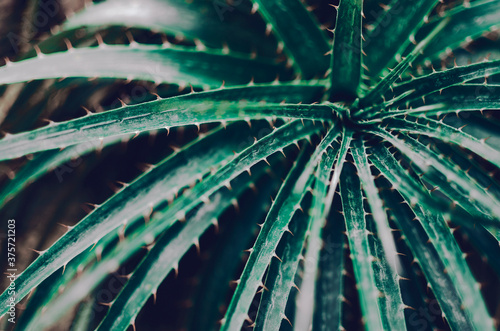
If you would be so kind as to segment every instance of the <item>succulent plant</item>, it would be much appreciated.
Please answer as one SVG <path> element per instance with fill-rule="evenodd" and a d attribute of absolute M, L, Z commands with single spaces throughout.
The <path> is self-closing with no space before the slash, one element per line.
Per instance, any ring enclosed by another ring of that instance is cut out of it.
<path fill-rule="evenodd" d="M 365 329 L 370 330 L 423 330 L 439 328 L 458 330 L 492 330 L 498 327 L 498 296 L 490 300 L 473 271 L 478 262 L 497 273 L 490 278 L 497 283 L 500 270 L 500 185 L 497 173 L 500 163 L 498 110 L 500 103 L 498 85 L 492 83 L 500 73 L 500 55 L 489 43 L 500 23 L 500 2 L 493 0 L 460 1 L 412 0 L 375 1 L 371 0 L 312 1 L 286 0 L 220 1 L 186 0 L 109 0 L 88 4 L 38 41 L 34 40 L 0 68 L 0 84 L 4 84 L 0 106 L 5 134 L 0 141 L 0 159 L 5 173 L 0 198 L 6 217 L 13 218 L 9 205 L 26 202 L 27 185 L 51 173 L 60 176 L 75 169 L 67 163 L 82 156 L 88 167 L 94 166 L 85 156 L 152 131 L 182 146 L 156 148 L 157 161 L 128 183 L 120 182 L 113 195 L 105 199 L 42 252 L 16 279 L 16 304 L 34 290 L 15 326 L 17 330 L 44 330 L 69 317 L 72 330 L 93 329 L 93 306 L 102 284 L 123 265 L 133 266 L 110 301 L 97 330 L 128 330 L 167 277 L 177 273 L 181 260 L 199 241 L 239 201 L 247 206 L 225 223 L 199 276 L 191 320 L 182 329 L 203 330 L 277 329 L 311 330 Z M 120 107 L 88 110 L 116 92 L 116 80 L 157 91 L 140 100 L 120 101 Z M 4 326 L 11 294 L 7 290 L 0 296 Z M 28 12 L 28 16 L 61 5 L 50 1 Z M 479 254 L 486 262 L 467 260 L 468 250 Z M 477 50 L 473 55 L 462 55 L 464 48 Z M 48 126 L 34 120 L 49 116 Z M 257 237 L 254 224 L 262 219 Z M 63 185 L 47 190 L 54 195 Z M 243 266 L 239 256 L 247 248 Z M 62 216 L 51 217 L 64 224 Z"/>

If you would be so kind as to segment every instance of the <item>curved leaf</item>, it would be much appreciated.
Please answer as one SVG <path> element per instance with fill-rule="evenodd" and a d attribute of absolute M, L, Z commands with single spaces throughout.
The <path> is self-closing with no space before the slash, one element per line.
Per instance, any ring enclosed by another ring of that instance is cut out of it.
<path fill-rule="evenodd" d="M 94 246 L 85 250 L 70 261 L 67 265 L 63 266 L 63 271 L 57 270 L 53 273 L 39 285 L 38 285 L 34 294 L 30 295 L 26 308 L 17 323 L 17 328 L 24 330 L 36 330 L 40 318 L 46 308 L 61 292 L 74 278 L 86 268 L 93 263 L 97 263 L 101 259 L 104 251 L 104 256 L 108 255 L 106 251 L 117 239 L 119 235 L 118 231 L 108 233 Z M 93 306 L 94 302 L 92 299 L 90 305 Z M 82 302 L 82 305 L 87 305 L 87 302 Z"/>
<path fill-rule="evenodd" d="M 103 142 L 91 142 L 66 148 L 61 151 L 49 151 L 37 156 L 31 161 L 20 169 L 12 180 L 8 181 L 7 184 L 0 189 L 0 207 L 2 206 L 28 185 L 49 172 L 55 169 L 55 175 L 60 182 L 62 180 L 61 171 L 63 174 L 66 168 L 61 168 L 59 173 L 57 168 L 76 157 L 80 157 L 92 151 L 121 141 L 123 138 L 112 137 L 104 140 Z"/>
<path fill-rule="evenodd" d="M 273 39 L 263 37 L 262 31 L 256 29 L 247 15 L 238 13 L 235 7 L 223 1 L 214 1 L 154 0 L 107 0 L 98 4 L 89 5 L 83 10 L 68 19 L 63 25 L 63 29 L 78 29 L 84 26 L 99 27 L 109 25 L 113 25 L 142 28 L 161 32 L 178 37 L 186 37 L 190 39 L 198 39 L 212 47 L 223 47 L 223 43 L 227 42 L 232 47 L 242 51 L 249 50 L 249 43 L 267 54 L 273 54 L 276 49 L 276 43 Z"/>
<path fill-rule="evenodd" d="M 304 78 L 308 79 L 322 75 L 328 68 L 328 58 L 324 55 L 330 48 L 325 35 L 319 28 L 313 17 L 306 9 L 301 1 L 297 0 L 252 0 L 265 19 L 272 27 L 277 35 L 283 42 L 285 50 L 290 54 L 294 61 L 293 63 L 299 68 Z"/>
<path fill-rule="evenodd" d="M 496 61 L 489 61 L 452 68 L 413 79 L 407 82 L 392 86 L 391 91 L 397 96 L 408 91 L 413 90 L 415 91 L 405 98 L 393 103 L 395 106 L 414 99 L 425 97 L 429 94 L 454 85 L 463 84 L 463 83 L 477 78 L 486 77 L 500 72 L 500 60 Z"/>
<path fill-rule="evenodd" d="M 232 200 L 241 194 L 255 178 L 246 177 L 235 180 L 232 184 L 232 191 L 224 190 L 214 193 L 210 198 L 210 202 L 199 207 L 191 217 L 183 224 L 171 229 L 160 237 L 142 261 L 136 268 L 129 280 L 114 300 L 106 316 L 99 326 L 97 330 L 126 330 L 133 321 L 151 295 L 155 295 L 157 289 L 166 276 L 173 270 L 177 268 L 179 262 L 193 244 L 197 244 L 199 238 L 213 223 L 213 219 L 218 219 L 227 207 L 231 206 Z M 252 175 L 259 179 L 265 168 L 261 167 Z"/>
<path fill-rule="evenodd" d="M 264 330 L 279 330 L 285 315 L 285 308 L 291 290 L 294 285 L 294 280 L 297 270 L 299 262 L 299 257 L 302 252 L 306 237 L 306 234 L 311 218 L 303 213 L 294 215 L 288 226 L 291 233 L 284 234 L 280 244 L 284 248 L 279 251 L 281 261 L 277 259 L 272 260 L 269 266 L 265 282 L 265 288 L 262 294 L 256 319 L 254 329 L 259 331 Z"/>
<path fill-rule="evenodd" d="M 243 99 L 245 93 L 240 93 L 245 87 L 239 88 L 196 93 L 128 106 L 106 112 L 93 114 L 65 122 L 49 125 L 33 131 L 8 136 L 0 141 L 0 159 L 8 159 L 39 151 L 63 147 L 84 142 L 98 140 L 102 138 L 157 129 L 213 122 L 258 119 L 267 119 L 271 120 L 275 117 L 325 119 L 331 118 L 333 109 L 326 105 L 307 105 L 269 104 L 258 102 L 250 102 L 246 100 L 233 101 L 229 98 L 233 93 Z"/>
<path fill-rule="evenodd" d="M 34 261 L 16 280 L 17 292 L 16 300 L 21 300 L 31 289 L 39 284 L 51 274 L 112 230 L 137 218 L 149 211 L 151 207 L 160 202 L 173 197 L 178 190 L 187 185 L 216 165 L 232 156 L 234 150 L 238 150 L 250 143 L 244 140 L 257 132 L 247 131 L 235 125 L 226 131 L 219 129 L 212 134 L 189 144 L 178 152 L 167 158 L 102 204 L 70 230 Z M 6 290 L 0 297 L 0 302 L 7 302 L 9 296 Z M 0 311 L 0 315 L 5 313 L 5 304 Z"/>
<path fill-rule="evenodd" d="M 371 105 L 377 101 L 381 100 L 383 96 L 390 87 L 400 76 L 403 73 L 412 65 L 412 63 L 417 57 L 428 45 L 439 32 L 448 24 L 449 20 L 443 20 L 440 24 L 435 27 L 423 40 L 419 42 L 405 58 L 401 59 L 397 66 L 374 87 L 359 101 L 360 105 L 363 107 Z"/>
<path fill-rule="evenodd" d="M 430 44 L 424 54 L 426 58 L 434 59 L 453 49 L 457 48 L 468 39 L 474 39 L 479 37 L 493 27 L 500 26 L 500 3 L 495 0 L 472 1 L 468 6 L 463 5 L 444 14 L 443 18 L 437 18 L 417 35 L 424 34 L 430 29 L 438 24 L 443 20 L 448 19 L 451 21 L 446 28 L 442 30 Z"/>
<path fill-rule="evenodd" d="M 361 79 L 362 51 L 362 20 L 363 0 L 342 0 L 337 10 L 337 14 L 336 27 L 334 33 L 334 40 L 332 53 L 331 70 L 330 79 L 331 77 L 331 99 L 335 99 L 354 98 L 358 95 L 358 89 Z"/>
<path fill-rule="evenodd" d="M 395 222 L 405 235 L 404 237 L 414 257 L 415 262 L 419 263 L 428 283 L 434 293 L 436 293 L 436 299 L 445 317 L 451 328 L 459 330 L 475 330 L 471 322 L 466 316 L 459 304 L 464 301 L 459 292 L 460 284 L 455 284 L 450 277 L 449 273 L 445 273 L 446 265 L 441 259 L 442 255 L 435 246 L 428 243 L 429 238 L 421 225 L 423 221 L 416 219 L 414 214 L 408 205 L 401 203 L 401 197 L 395 193 L 386 189 L 381 192 Z"/>
<path fill-rule="evenodd" d="M 396 260 L 397 260 L 397 252 L 392 233 L 382 201 L 380 197 L 372 175 L 368 161 L 364 144 L 362 140 L 358 139 L 353 141 L 353 146 L 351 152 L 353 156 L 355 166 L 368 202 L 376 230 L 376 235 L 373 235 L 372 239 L 375 243 L 372 249 L 372 253 L 376 260 L 372 262 L 373 272 L 378 289 L 383 293 L 383 298 L 379 298 L 379 303 L 380 315 L 385 329 L 396 330 L 402 330 L 406 328 L 403 310 L 404 305 L 402 299 Z"/>
<path fill-rule="evenodd" d="M 270 61 L 263 61 L 252 59 L 250 55 L 245 55 L 238 54 L 226 55 L 221 51 L 203 51 L 177 46 L 171 46 L 145 45 L 134 43 L 130 45 L 106 45 L 102 44 L 98 47 L 82 48 L 73 48 L 68 51 L 40 55 L 34 58 L 27 59 L 17 62 L 12 62 L 0 68 L 0 84 L 7 84 L 42 79 L 74 77 L 98 78 L 117 78 L 155 81 L 157 83 L 170 83 L 185 86 L 189 84 L 198 87 L 219 87 L 224 82 L 231 85 L 246 84 L 254 78 L 257 82 L 272 81 L 278 76 L 286 78 L 286 72 L 284 68 Z"/>
<path fill-rule="evenodd" d="M 328 182 L 335 157 L 338 153 L 337 166 L 329 189 L 335 191 L 343 164 L 351 139 L 351 135 L 347 133 L 342 141 L 340 151 L 330 148 L 332 144 L 339 135 L 339 129 L 336 125 L 329 130 L 320 147 L 323 151 L 319 165 L 318 176 L 315 180 L 317 186 L 313 206 L 312 215 L 306 218 L 298 216 L 296 220 L 292 220 L 293 225 L 290 229 L 293 234 L 293 238 L 287 237 L 284 254 L 280 263 L 272 261 L 266 281 L 266 287 L 270 290 L 263 293 L 255 327 L 259 329 L 272 330 L 278 329 L 284 315 L 285 307 L 298 265 L 299 256 L 302 252 L 303 245 L 307 234 L 309 238 L 307 252 L 312 251 L 312 258 L 317 258 L 313 253 L 319 253 L 315 249 L 319 250 L 321 245 L 314 236 L 320 235 L 324 220 L 329 211 L 332 199 L 327 194 Z M 314 288 L 304 287 L 306 279 L 304 276 L 301 292 L 297 295 L 296 302 L 307 311 L 314 303 L 304 301 L 303 290 L 314 295 Z M 308 269 L 309 262 L 303 272 L 315 275 L 314 271 Z M 314 261 L 307 254 L 306 256 L 307 261 Z M 303 224 L 296 225 L 297 221 Z M 318 268 L 314 264 L 312 268 Z M 309 281 L 315 282 L 314 278 Z M 331 143 L 326 145 L 327 141 Z"/>
<path fill-rule="evenodd" d="M 265 217 L 271 204 L 269 197 L 274 195 L 281 182 L 282 175 L 286 175 L 286 169 L 282 167 L 273 167 L 273 174 L 270 181 L 266 179 L 262 188 L 258 184 L 255 198 L 242 200 L 239 201 L 240 212 L 231 225 L 227 228 L 218 241 L 216 248 L 213 252 L 205 273 L 203 273 L 194 301 L 193 316 L 189 330 L 195 331 L 200 330 L 215 330 L 219 327 L 216 322 L 220 319 L 219 307 L 226 302 L 230 282 L 239 272 L 238 268 L 241 263 L 242 252 L 248 248 L 254 238 L 257 227 L 256 220 Z"/>
<path fill-rule="evenodd" d="M 337 188 L 340 176 L 351 141 L 352 133 L 344 131 L 340 147 L 337 153 L 336 148 L 330 148 L 325 151 L 319 164 L 316 174 L 312 206 L 312 219 L 311 224 L 308 230 L 308 241 L 305 259 L 307 262 L 304 267 L 304 274 L 301 285 L 301 291 L 297 296 L 296 300 L 297 310 L 294 323 L 296 329 L 308 329 L 313 321 L 314 300 L 318 290 L 315 286 L 319 271 L 320 257 L 320 252 L 323 244 L 322 235 L 322 229 L 329 214 L 333 199 L 334 194 Z M 341 277 L 342 267 L 340 263 L 333 272 L 337 271 L 336 277 Z M 332 130 L 328 133 L 336 135 L 330 140 L 334 141 L 339 133 L 340 129 Z M 341 324 L 340 313 L 338 313 L 338 320 L 333 321 L 339 325 Z M 335 163 L 333 176 L 330 182 L 330 174 Z M 338 295 L 335 299 L 340 303 Z M 336 291 L 341 292 L 339 287 Z M 332 315 L 337 314 L 332 311 Z"/>
<path fill-rule="evenodd" d="M 467 84 L 463 85 L 453 86 L 425 96 L 421 101 L 413 102 L 408 109 L 392 109 L 382 112 L 372 113 L 371 119 L 380 120 L 384 118 L 393 117 L 401 115 L 422 115 L 431 116 L 435 115 L 439 116 L 443 114 L 454 113 L 458 113 L 464 111 L 472 111 L 495 110 L 500 108 L 500 102 L 497 96 L 499 85 L 489 85 Z"/>
<path fill-rule="evenodd" d="M 289 224 L 296 211 L 301 208 L 300 204 L 305 194 L 305 189 L 312 183 L 309 179 L 310 172 L 303 172 L 307 157 L 307 153 L 303 152 L 299 160 L 287 177 L 278 194 L 269 212 L 253 247 L 240 279 L 237 282 L 238 284 L 222 323 L 221 330 L 232 330 L 240 327 L 247 316 L 247 312 L 256 290 L 262 282 L 262 278 L 275 252 L 282 235 L 289 229 Z M 279 324 L 284 316 L 279 315 Z"/>
<path fill-rule="evenodd" d="M 473 330 L 472 325 L 488 330 L 493 330 L 493 323 L 478 289 L 478 285 L 470 271 L 459 248 L 441 214 L 437 213 L 432 209 L 425 209 L 415 202 L 417 190 L 409 188 L 420 186 L 402 167 L 384 146 L 380 144 L 371 148 L 370 159 L 381 172 L 390 182 L 396 190 L 400 192 L 408 203 L 439 254 L 440 259 L 430 259 L 426 257 L 421 263 L 426 264 L 431 263 L 435 265 L 442 261 L 445 267 L 434 274 L 429 265 L 421 265 L 428 270 L 426 276 L 434 287 L 441 288 L 446 283 L 448 290 L 439 291 L 436 296 L 446 317 L 452 328 L 468 330 Z M 449 275 L 452 285 L 444 282 L 443 274 Z M 407 229 L 407 238 L 414 232 Z M 414 247 L 413 251 L 416 255 L 420 251 Z M 427 192 L 422 196 L 431 198 Z M 417 243 L 414 241 L 410 242 L 411 246 Z M 420 201 L 425 203 L 425 199 L 420 198 Z M 453 292 L 457 293 L 458 299 Z"/>
<path fill-rule="evenodd" d="M 383 130 L 379 130 L 377 134 L 384 138 L 396 147 L 411 160 L 413 164 L 417 165 L 423 176 L 431 182 L 435 186 L 439 188 L 454 201 L 460 202 L 462 200 L 473 202 L 476 210 L 481 213 L 480 216 L 489 218 L 495 224 L 499 224 L 500 206 L 500 202 L 494 197 L 488 194 L 487 190 L 469 177 L 463 170 L 454 168 L 452 164 L 432 151 L 426 146 L 414 139 L 404 134 L 398 134 L 398 138 Z M 475 214 L 473 211 L 469 210 L 468 213 Z"/>
<path fill-rule="evenodd" d="M 304 151 L 297 163 L 287 177 L 276 198 L 268 214 L 250 254 L 231 301 L 222 323 L 221 330 L 232 330 L 240 327 L 247 316 L 247 312 L 256 291 L 261 282 L 266 269 L 276 251 L 279 242 L 282 236 L 287 229 L 292 218 L 297 210 L 301 209 L 301 202 L 313 180 L 313 171 L 323 152 L 332 142 L 336 135 L 330 134 L 327 139 L 323 139 L 307 163 Z M 273 319 L 274 324 L 283 319 L 283 315 L 275 315 Z"/>
<path fill-rule="evenodd" d="M 320 252 L 318 265 L 319 273 L 315 286 L 315 291 L 314 295 L 315 299 L 312 326 L 314 330 L 325 331 L 338 331 L 342 325 L 344 292 L 344 277 L 343 272 L 345 271 L 344 256 L 345 222 L 343 218 L 337 215 L 337 210 L 335 210 L 335 216 L 331 216 L 328 221 L 325 229 L 323 229 L 323 239 L 325 244 L 323 250 Z"/>
<path fill-rule="evenodd" d="M 406 117 L 406 119 L 396 118 L 388 120 L 392 128 L 399 131 L 425 135 L 447 142 L 451 142 L 468 149 L 500 168 L 500 151 L 487 144 L 485 140 L 478 139 L 466 133 L 461 130 L 436 120 L 425 118 L 418 118 Z"/>
<path fill-rule="evenodd" d="M 374 259 L 370 252 L 365 217 L 366 213 L 363 206 L 363 196 L 359 179 L 355 174 L 355 169 L 352 164 L 347 164 L 340 179 L 340 191 L 343 208 L 343 214 L 345 218 L 346 228 L 356 281 L 358 285 L 358 293 L 360 298 L 361 310 L 367 326 L 368 330 L 382 330 L 382 323 L 380 293 L 375 283 L 375 275 L 371 265 Z"/>
<path fill-rule="evenodd" d="M 378 80 L 378 75 L 385 70 L 387 66 L 391 66 L 395 61 L 399 62 L 405 49 L 410 43 L 419 27 L 423 25 L 424 21 L 438 2 L 438 0 L 424 0 L 416 2 L 411 0 L 399 0 L 395 1 L 391 1 L 385 12 L 377 20 L 374 27 L 367 34 L 365 38 L 364 49 L 367 55 L 364 59 L 364 61 L 369 71 L 367 73 L 369 76 L 374 77 Z"/>
<path fill-rule="evenodd" d="M 167 208 L 162 212 L 156 214 L 153 220 L 130 238 L 126 238 L 122 243 L 117 246 L 112 257 L 104 262 L 102 261 L 82 278 L 78 284 L 67 289 L 46 311 L 39 322 L 40 326 L 48 326 L 54 323 L 66 310 L 75 305 L 83 298 L 82 288 L 89 289 L 95 288 L 108 274 L 116 270 L 118 266 L 144 246 L 152 244 L 159 235 L 185 216 L 190 211 L 216 191 L 244 171 L 249 171 L 251 167 L 267 157 L 288 146 L 307 137 L 318 129 L 310 121 L 294 121 L 280 127 L 244 150 L 214 173 L 196 185 L 191 189 L 186 191 Z M 205 151 L 209 155 L 212 153 Z"/>

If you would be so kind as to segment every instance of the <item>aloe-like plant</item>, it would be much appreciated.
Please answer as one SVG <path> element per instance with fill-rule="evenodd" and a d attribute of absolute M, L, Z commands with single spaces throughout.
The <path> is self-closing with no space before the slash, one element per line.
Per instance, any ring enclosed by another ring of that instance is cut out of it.
<path fill-rule="evenodd" d="M 260 330 L 332 330 L 345 329 L 390 330 L 450 328 L 454 330 L 494 330 L 498 300 L 485 297 L 462 248 L 467 245 L 484 257 L 489 267 L 500 273 L 500 185 L 495 172 L 500 166 L 498 143 L 500 124 L 494 112 L 500 105 L 498 86 L 490 82 L 500 74 L 500 56 L 494 47 L 490 58 L 479 56 L 488 50 L 484 43 L 471 44 L 500 25 L 500 1 L 391 0 L 380 5 L 378 0 L 316 1 L 307 5 L 298 0 L 207 1 L 161 0 L 108 0 L 85 6 L 39 42 L 0 67 L 0 83 L 5 85 L 1 104 L 6 134 L 0 141 L 0 158 L 10 178 L 2 183 L 0 206 L 28 199 L 21 194 L 29 184 L 48 173 L 65 174 L 70 160 L 152 131 L 180 137 L 182 132 L 197 136 L 174 148 L 162 146 L 162 159 L 128 183 L 121 182 L 115 193 L 93 209 L 43 252 L 16 278 L 16 304 L 31 294 L 15 325 L 17 330 L 48 330 L 70 314 L 73 330 L 93 329 L 92 309 L 103 283 L 122 266 L 133 264 L 117 294 L 105 302 L 107 312 L 98 323 L 97 330 L 127 330 L 166 278 L 178 272 L 179 264 L 194 244 L 199 249 L 200 238 L 239 201 L 248 201 L 246 209 L 224 225 L 213 255 L 199 277 L 197 295 L 193 295 L 193 318 L 183 328 L 195 330 L 239 330 L 244 326 Z M 155 86 L 173 86 L 154 93 L 154 100 L 123 100 L 118 108 L 95 111 L 86 108 L 105 99 L 116 80 L 155 82 Z M 11 295 L 7 289 L 1 296 L 0 312 L 6 326 Z M 50 115 L 49 97 L 57 96 L 66 114 Z M 41 126 L 25 115 L 48 117 L 61 120 Z M 459 56 L 465 42 L 480 55 Z M 80 93 L 76 102 L 68 92 L 73 83 Z M 254 240 L 254 225 L 264 214 L 265 218 Z M 248 257 L 240 271 L 240 254 L 245 248 Z M 85 106 L 86 115 L 78 116 L 79 106 Z M 49 96 L 36 96 L 47 88 Z M 258 192 L 248 198 L 249 187 Z"/>

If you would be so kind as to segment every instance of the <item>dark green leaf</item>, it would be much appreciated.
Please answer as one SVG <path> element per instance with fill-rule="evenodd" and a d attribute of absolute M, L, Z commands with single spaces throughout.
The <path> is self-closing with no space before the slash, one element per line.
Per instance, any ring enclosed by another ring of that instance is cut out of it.
<path fill-rule="evenodd" d="M 304 78 L 308 79 L 321 76 L 325 73 L 329 64 L 328 58 L 324 55 L 330 48 L 325 35 L 319 28 L 313 17 L 306 9 L 303 3 L 299 0 L 252 0 L 262 14 L 264 18 L 272 27 L 277 35 L 282 41 L 285 49 L 291 56 L 294 64 L 298 67 Z"/>
<path fill-rule="evenodd" d="M 362 20 L 363 0 L 342 0 L 338 8 L 333 48 L 332 52 L 331 71 L 330 75 L 331 79 L 331 85 L 330 98 L 333 100 L 354 99 L 358 96 L 358 87 L 360 83 L 361 75 L 362 53 Z"/>

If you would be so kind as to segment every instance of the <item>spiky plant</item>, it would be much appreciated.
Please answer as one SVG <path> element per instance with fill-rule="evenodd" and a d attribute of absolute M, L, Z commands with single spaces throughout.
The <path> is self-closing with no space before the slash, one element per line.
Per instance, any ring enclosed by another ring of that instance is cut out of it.
<path fill-rule="evenodd" d="M 499 109 L 499 86 L 490 83 L 500 72 L 500 56 L 495 48 L 491 58 L 483 60 L 480 52 L 488 52 L 485 42 L 471 43 L 500 25 L 500 2 L 493 0 L 462 1 L 394 0 L 378 6 L 379 0 L 316 1 L 305 4 L 298 0 L 209 1 L 159 0 L 108 0 L 88 5 L 55 29 L 34 47 L 24 47 L 20 54 L 0 68 L 0 83 L 5 85 L 1 102 L 4 131 L 11 131 L 0 140 L 2 168 L 9 177 L 0 193 L 0 204 L 5 205 L 2 223 L 15 216 L 8 207 L 32 199 L 21 194 L 28 184 L 53 171 L 59 177 L 78 168 L 70 160 L 139 135 L 145 131 L 165 130 L 158 135 L 199 137 L 165 141 L 182 145 L 171 150 L 166 143 L 156 150 L 164 159 L 147 167 L 135 180 L 125 183 L 81 220 L 39 255 L 17 278 L 15 302 L 21 301 L 35 288 L 15 326 L 20 330 L 47 330 L 69 314 L 74 330 L 92 328 L 92 310 L 103 282 L 125 264 L 134 266 L 123 280 L 123 288 L 105 303 L 109 307 L 97 330 L 125 330 L 135 323 L 136 317 L 169 274 L 177 273 L 180 260 L 236 201 L 249 202 L 237 218 L 224 223 L 226 230 L 201 274 L 189 329 L 196 330 L 238 330 L 245 326 L 257 329 L 331 330 L 365 328 L 369 330 L 419 330 L 448 327 L 454 330 L 491 330 L 499 326 L 493 322 L 498 297 L 486 301 L 465 257 L 477 251 L 494 271 L 500 272 L 499 224 L 500 215 L 500 186 L 495 173 L 500 165 L 498 143 L 500 123 L 492 110 Z M 108 102 L 105 97 L 116 95 L 116 79 L 154 82 L 156 101 L 125 100 L 119 108 L 96 112 L 87 109 Z M 11 294 L 6 290 L 1 296 L 1 313 L 6 326 Z M 479 52 L 479 56 L 458 56 L 465 43 Z M 251 244 L 243 270 L 239 270 L 240 252 Z M 253 227 L 264 212 L 266 216 L 253 243 Z M 41 116 L 59 120 L 42 126 L 33 119 Z M 217 307 L 225 302 L 229 291 L 232 298 L 219 317 Z M 249 186 L 257 191 L 257 195 L 245 195 Z M 63 216 L 43 216 L 64 223 Z M 85 106 L 88 114 L 79 116 L 79 106 Z M 45 191 L 56 195 L 63 185 Z M 37 205 L 38 214 L 50 207 Z M 266 209 L 270 194 L 274 196 L 270 208 Z M 239 274 L 231 289 L 228 281 Z M 96 163 L 84 158 L 87 168 Z M 279 193 L 272 193 L 277 178 Z M 274 168 L 274 178 L 265 173 Z"/>

